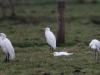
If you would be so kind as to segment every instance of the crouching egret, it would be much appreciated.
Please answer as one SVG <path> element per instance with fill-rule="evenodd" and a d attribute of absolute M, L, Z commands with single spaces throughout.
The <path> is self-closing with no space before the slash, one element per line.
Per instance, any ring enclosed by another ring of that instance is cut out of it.
<path fill-rule="evenodd" d="M 7 36 L 3 33 L 0 33 L 0 45 L 2 50 L 6 55 L 6 60 L 5 58 L 4 62 L 9 62 L 9 60 L 13 60 L 15 57 L 15 52 L 13 47 L 9 39 L 5 37 Z"/>
<path fill-rule="evenodd" d="M 45 29 L 44 27 L 46 40 L 48 44 L 50 47 L 51 52 L 53 52 L 54 49 L 56 49 L 56 39 L 53 33 L 51 32 L 49 27 L 46 27 Z"/>
<path fill-rule="evenodd" d="M 98 58 L 99 60 L 99 55 L 100 47 L 100 43 L 97 39 L 93 39 L 90 43 L 89 45 L 92 50 L 93 48 L 95 58 L 96 60 L 96 52 L 98 52 Z"/>

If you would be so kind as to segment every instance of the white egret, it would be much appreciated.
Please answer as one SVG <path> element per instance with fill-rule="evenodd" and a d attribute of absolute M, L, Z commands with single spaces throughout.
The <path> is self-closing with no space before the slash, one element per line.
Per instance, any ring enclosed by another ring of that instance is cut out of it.
<path fill-rule="evenodd" d="M 51 32 L 49 27 L 46 27 L 45 30 L 45 34 L 46 40 L 49 46 L 50 46 L 50 50 L 53 52 L 54 49 L 56 49 L 56 38 L 52 32 Z"/>
<path fill-rule="evenodd" d="M 4 62 L 9 62 L 9 60 L 13 60 L 15 57 L 15 52 L 13 47 L 9 39 L 5 37 L 7 36 L 3 33 L 0 33 L 0 45 L 2 50 L 6 55 L 6 60 L 5 58 Z"/>
<path fill-rule="evenodd" d="M 100 41 L 96 40 L 98 39 L 93 39 L 90 43 L 89 45 L 92 50 L 93 48 L 95 58 L 96 60 L 96 52 L 98 52 L 98 60 L 99 58 L 100 45 Z"/>

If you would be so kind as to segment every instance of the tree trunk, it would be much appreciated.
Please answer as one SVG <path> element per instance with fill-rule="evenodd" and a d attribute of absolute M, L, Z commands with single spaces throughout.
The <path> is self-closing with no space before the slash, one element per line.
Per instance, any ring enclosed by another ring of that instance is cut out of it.
<path fill-rule="evenodd" d="M 6 16 L 6 8 L 5 1 L 3 0 L 1 2 L 2 8 L 2 10 L 3 18 L 7 17 Z"/>
<path fill-rule="evenodd" d="M 11 9 L 12 13 L 11 16 L 15 16 L 16 14 L 14 4 L 12 0 L 9 0 L 10 6 L 11 4 Z"/>
<path fill-rule="evenodd" d="M 59 1 L 58 4 L 58 20 L 57 33 L 57 45 L 64 43 L 65 43 L 65 1 Z"/>

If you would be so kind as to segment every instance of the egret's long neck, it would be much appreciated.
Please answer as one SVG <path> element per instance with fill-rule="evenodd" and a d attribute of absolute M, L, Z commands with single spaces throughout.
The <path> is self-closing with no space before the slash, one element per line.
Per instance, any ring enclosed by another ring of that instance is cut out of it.
<path fill-rule="evenodd" d="M 46 30 L 45 33 L 45 34 L 49 34 L 50 30 Z"/>

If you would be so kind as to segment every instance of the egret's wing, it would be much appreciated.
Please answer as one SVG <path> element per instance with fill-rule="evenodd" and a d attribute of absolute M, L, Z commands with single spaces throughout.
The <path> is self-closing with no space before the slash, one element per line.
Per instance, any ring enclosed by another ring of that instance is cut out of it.
<path fill-rule="evenodd" d="M 9 39 L 5 39 L 4 42 L 4 44 L 5 48 L 10 55 L 10 58 L 13 59 L 15 58 L 15 54 L 14 49 Z"/>
<path fill-rule="evenodd" d="M 7 50 L 5 48 L 2 38 L 0 36 L 0 46 L 2 50 L 5 54 L 7 54 Z"/>

